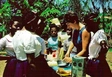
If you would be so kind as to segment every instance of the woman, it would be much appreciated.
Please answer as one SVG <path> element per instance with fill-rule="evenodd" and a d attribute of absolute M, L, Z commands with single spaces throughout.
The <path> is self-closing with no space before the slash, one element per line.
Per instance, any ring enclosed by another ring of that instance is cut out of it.
<path fill-rule="evenodd" d="M 70 56 L 70 52 L 71 52 L 73 47 L 75 46 L 77 49 L 76 57 L 77 56 L 82 56 L 87 57 L 88 55 L 88 46 L 90 38 L 90 33 L 85 29 L 85 25 L 83 25 L 83 24 L 79 22 L 77 14 L 73 12 L 67 12 L 69 13 L 65 14 L 64 19 L 65 24 L 66 22 L 67 27 L 69 27 L 73 29 L 74 31 L 73 30 L 72 40 L 69 47 L 64 59 L 66 62 L 71 63 L 72 62 L 72 58 L 68 57 Z"/>
<path fill-rule="evenodd" d="M 103 29 L 99 29 L 99 24 L 100 24 L 98 16 L 98 14 L 92 13 L 90 14 L 88 14 L 85 18 L 85 20 L 84 20 L 87 26 L 87 29 L 90 33 L 91 30 L 94 34 L 91 39 L 89 46 L 89 55 L 88 60 L 89 58 L 88 62 L 91 60 L 98 60 L 99 62 L 97 70 L 98 69 L 99 70 L 92 72 L 90 73 L 92 74 L 88 73 L 93 77 L 112 77 L 112 74 L 110 69 L 106 60 L 106 54 L 108 50 L 107 41 L 107 35 L 106 37 L 105 33 Z M 87 73 L 90 72 L 87 68 Z M 89 66 L 92 67 L 92 65 Z M 87 67 L 88 69 L 88 66 Z"/>
<path fill-rule="evenodd" d="M 16 31 L 17 30 L 22 29 L 18 26 L 22 25 L 21 22 L 21 17 L 17 16 L 16 16 L 12 17 L 12 18 L 10 22 L 8 28 L 9 26 L 9 34 L 8 34 L 2 38 L 0 40 L 0 51 L 3 47 L 7 53 L 7 56 L 10 56 L 6 58 L 8 58 L 7 62 L 3 75 L 3 77 L 14 77 L 14 73 L 15 69 L 16 61 L 15 55 L 12 42 L 12 38 Z M 1 58 L 3 58 L 2 55 Z"/>
<path fill-rule="evenodd" d="M 23 19 L 24 25 L 24 26 L 21 31 L 17 31 L 13 38 L 13 44 L 16 56 L 16 57 L 18 60 L 17 64 L 15 77 L 48 77 L 46 76 L 51 77 L 59 77 L 48 65 L 45 59 L 44 60 L 44 55 L 42 54 L 42 51 L 45 51 L 43 50 L 42 49 L 43 46 L 42 45 L 38 39 L 39 38 L 40 38 L 39 36 L 35 34 L 36 31 L 37 33 L 39 29 L 37 28 L 40 27 L 39 24 L 41 21 L 42 20 L 38 17 L 40 16 L 38 16 L 32 12 L 28 12 L 30 13 L 26 14 L 26 16 L 24 16 L 24 21 Z"/>

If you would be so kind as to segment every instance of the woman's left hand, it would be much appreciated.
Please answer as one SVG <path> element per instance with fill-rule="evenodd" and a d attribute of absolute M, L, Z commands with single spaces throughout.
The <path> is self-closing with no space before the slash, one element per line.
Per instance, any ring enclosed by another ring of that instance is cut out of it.
<path fill-rule="evenodd" d="M 65 61 L 67 63 L 72 63 L 72 58 L 68 57 L 66 57 L 62 60 Z"/>

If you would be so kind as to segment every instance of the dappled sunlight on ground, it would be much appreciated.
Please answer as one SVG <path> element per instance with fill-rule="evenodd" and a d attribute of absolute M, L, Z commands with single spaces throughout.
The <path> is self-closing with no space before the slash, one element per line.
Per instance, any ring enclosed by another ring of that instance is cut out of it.
<path fill-rule="evenodd" d="M 3 75 L 3 71 L 6 64 L 6 60 L 0 60 L 0 77 L 4 77 L 1 75 Z"/>

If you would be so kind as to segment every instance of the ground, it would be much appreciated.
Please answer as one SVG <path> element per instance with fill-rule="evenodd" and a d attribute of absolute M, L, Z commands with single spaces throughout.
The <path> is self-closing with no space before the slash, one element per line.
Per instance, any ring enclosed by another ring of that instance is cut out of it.
<path fill-rule="evenodd" d="M 112 72 L 112 51 L 110 52 L 108 52 L 107 55 L 107 61 L 110 67 L 110 68 Z M 7 61 L 4 60 L 0 60 L 0 77 L 2 77 L 3 71 L 6 64 L 5 62 Z"/>
<path fill-rule="evenodd" d="M 112 72 L 112 51 L 110 52 L 108 52 L 107 55 L 107 61 L 110 67 L 110 68 Z"/>

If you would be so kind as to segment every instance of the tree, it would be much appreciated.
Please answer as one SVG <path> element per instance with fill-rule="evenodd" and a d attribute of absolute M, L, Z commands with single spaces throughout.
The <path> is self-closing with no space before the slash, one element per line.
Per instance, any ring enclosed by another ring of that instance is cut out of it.
<path fill-rule="evenodd" d="M 57 17 L 57 18 L 61 18 L 63 14 L 67 11 L 65 9 L 69 5 L 68 2 L 69 2 L 68 0 L 65 0 L 61 2 L 59 5 L 58 3 L 60 0 L 7 0 L 5 3 L 3 3 L 3 5 L 0 5 L 0 15 L 2 16 L 0 17 L 1 20 L 0 23 L 5 26 L 3 26 L 4 28 L 2 28 L 6 30 L 6 26 L 9 21 L 11 19 L 11 17 L 16 15 L 16 16 L 24 16 L 25 13 L 27 13 L 30 10 L 31 11 L 37 12 L 39 16 L 40 16 L 46 19 L 45 21 L 47 23 L 45 28 L 47 32 L 48 29 L 49 28 L 49 23 L 51 23 L 50 20 Z M 1 27 L 0 29 L 2 29 Z M 3 30 L 0 30 L 3 31 Z"/>

